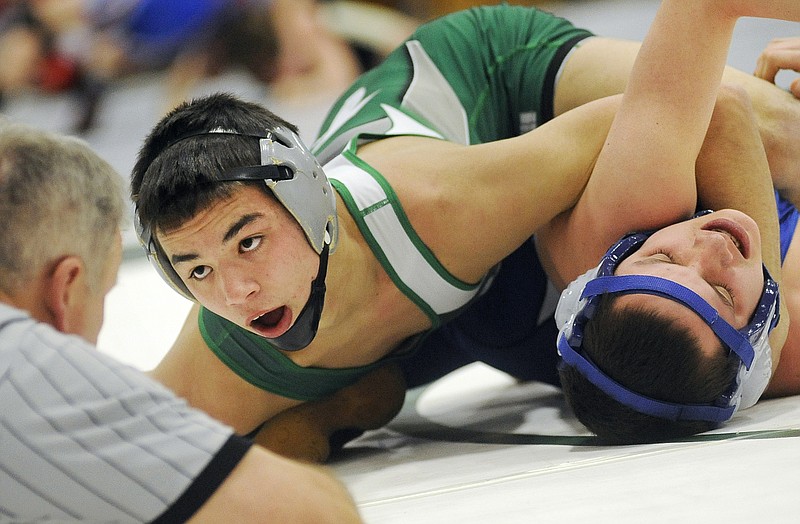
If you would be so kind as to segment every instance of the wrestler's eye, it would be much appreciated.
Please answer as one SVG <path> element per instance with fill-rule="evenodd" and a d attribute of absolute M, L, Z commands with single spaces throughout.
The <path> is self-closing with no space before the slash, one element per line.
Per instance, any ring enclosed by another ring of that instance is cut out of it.
<path fill-rule="evenodd" d="M 716 284 L 712 284 L 715 290 L 730 307 L 733 307 L 735 302 L 735 296 L 731 288 L 724 284 L 718 283 Z"/>
<path fill-rule="evenodd" d="M 247 252 L 256 250 L 260 245 L 263 239 L 263 236 L 254 236 L 243 239 L 239 244 L 241 252 Z"/>
<path fill-rule="evenodd" d="M 193 268 L 190 274 L 190 279 L 198 280 L 198 281 L 202 280 L 207 277 L 211 270 L 209 266 L 198 266 Z"/>
<path fill-rule="evenodd" d="M 651 256 L 660 260 L 671 263 L 673 261 L 672 257 L 670 253 L 664 250 L 660 249 L 656 250 Z"/>

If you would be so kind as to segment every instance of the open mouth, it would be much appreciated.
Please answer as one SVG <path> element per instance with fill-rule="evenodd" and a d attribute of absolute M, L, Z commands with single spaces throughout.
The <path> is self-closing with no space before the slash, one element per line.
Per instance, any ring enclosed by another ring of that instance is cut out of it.
<path fill-rule="evenodd" d="M 248 324 L 253 330 L 265 337 L 270 338 L 274 338 L 282 334 L 288 326 L 286 325 L 291 321 L 287 306 L 282 306 L 266 312 L 252 319 Z"/>
<path fill-rule="evenodd" d="M 736 248 L 744 258 L 748 258 L 750 249 L 748 233 L 739 224 L 727 219 L 719 219 L 708 223 L 701 229 L 720 233 L 728 237 Z"/>

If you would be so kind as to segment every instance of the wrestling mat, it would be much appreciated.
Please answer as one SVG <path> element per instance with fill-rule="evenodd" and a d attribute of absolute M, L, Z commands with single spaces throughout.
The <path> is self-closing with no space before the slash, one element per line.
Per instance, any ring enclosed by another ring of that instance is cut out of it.
<path fill-rule="evenodd" d="M 623 523 L 724 522 L 729 523 L 798 522 L 797 494 L 800 478 L 800 397 L 764 401 L 736 415 L 725 427 L 675 443 L 615 447 L 601 446 L 571 414 L 559 390 L 541 383 L 521 383 L 479 363 L 456 371 L 430 386 L 411 391 L 402 411 L 387 428 L 368 433 L 348 445 L 331 465 L 349 487 L 367 523 L 469 523 L 578 522 L 582 521 Z"/>
<path fill-rule="evenodd" d="M 519 383 L 508 376 L 481 364 L 469 365 L 428 386 L 410 391 L 401 413 L 385 428 L 368 433 L 347 445 L 329 464 L 349 488 L 368 524 L 424 524 L 611 523 L 739 523 L 799 523 L 800 459 L 800 397 L 764 401 L 737 414 L 731 422 L 716 431 L 679 442 L 665 444 L 615 447 L 601 446 L 573 417 L 557 388 L 539 383 Z M 142 256 L 124 262 L 118 283 L 106 300 L 106 319 L 99 341 L 100 349 L 141 369 L 151 369 L 176 337 L 190 304 L 164 284 Z"/>

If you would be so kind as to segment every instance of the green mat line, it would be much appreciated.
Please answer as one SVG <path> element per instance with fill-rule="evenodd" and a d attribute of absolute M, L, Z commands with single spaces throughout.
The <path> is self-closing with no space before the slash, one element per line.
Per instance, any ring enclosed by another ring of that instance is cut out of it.
<path fill-rule="evenodd" d="M 511 445 L 543 445 L 566 446 L 604 446 L 603 441 L 595 436 L 546 435 L 482 431 L 446 426 L 424 418 L 416 409 L 417 400 L 425 389 L 410 390 L 406 401 L 400 413 L 389 425 L 390 428 L 409 436 L 448 442 Z M 800 437 L 800 428 L 759 430 L 748 431 L 704 434 L 673 440 L 669 442 L 687 442 L 692 443 L 731 440 L 755 440 L 793 438 Z"/>

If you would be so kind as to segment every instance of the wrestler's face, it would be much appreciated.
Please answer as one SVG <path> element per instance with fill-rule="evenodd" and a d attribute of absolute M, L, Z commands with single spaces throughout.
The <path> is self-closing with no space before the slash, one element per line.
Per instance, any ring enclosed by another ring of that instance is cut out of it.
<path fill-rule="evenodd" d="M 621 262 L 617 268 L 616 275 L 642 274 L 659 276 L 676 282 L 694 291 L 706 300 L 733 327 L 740 329 L 749 323 L 761 296 L 764 283 L 762 268 L 761 239 L 757 224 L 748 216 L 735 210 L 723 210 L 669 226 L 652 234 L 637 251 Z M 710 350 L 719 344 L 710 328 L 690 309 L 670 299 L 641 294 L 620 296 L 620 305 L 637 304 L 657 309 L 687 325 L 700 338 L 702 346 Z"/>
<path fill-rule="evenodd" d="M 309 298 L 311 283 L 318 272 L 319 258 L 309 244 L 299 224 L 281 204 L 258 187 L 245 185 L 235 190 L 230 198 L 219 201 L 196 215 L 177 229 L 158 233 L 159 242 L 177 273 L 196 299 L 206 308 L 248 330 L 268 338 L 277 338 L 289 329 Z"/>

